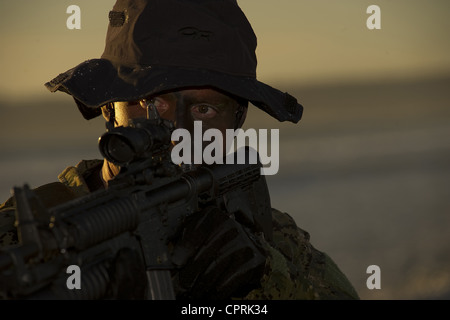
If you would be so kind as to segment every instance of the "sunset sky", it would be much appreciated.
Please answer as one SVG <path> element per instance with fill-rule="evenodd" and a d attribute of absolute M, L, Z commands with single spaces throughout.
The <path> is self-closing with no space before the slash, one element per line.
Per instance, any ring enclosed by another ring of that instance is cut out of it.
<path fill-rule="evenodd" d="M 238 0 L 239 4 L 248 17 L 258 37 L 258 78 L 270 84 L 288 82 L 302 85 L 341 81 L 386 78 L 405 78 L 431 76 L 437 73 L 450 73 L 450 20 L 448 16 L 450 11 L 450 0 L 342 0 L 338 1 L 312 0 Z M 109 12 L 116 0 L 41 0 L 37 1 L 21 0 L 0 0 L 0 37 L 2 45 L 0 51 L 0 93 L 3 98 L 14 99 L 35 95 L 47 94 L 44 83 L 59 74 L 89 58 L 99 58 L 103 50 Z M 81 10 L 81 30 L 69 30 L 66 26 L 67 17 L 66 8 L 71 5 L 78 5 Z M 367 7 L 374 4 L 381 8 L 381 30 L 369 30 L 365 24 L 370 15 L 366 11 Z"/>

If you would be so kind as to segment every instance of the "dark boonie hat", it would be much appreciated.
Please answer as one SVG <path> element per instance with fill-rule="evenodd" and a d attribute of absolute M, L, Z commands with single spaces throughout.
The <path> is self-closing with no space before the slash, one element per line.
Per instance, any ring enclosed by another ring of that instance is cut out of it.
<path fill-rule="evenodd" d="M 60 90 L 73 96 L 81 112 L 86 119 L 91 119 L 101 114 L 100 107 L 110 102 L 138 100 L 160 92 L 190 87 L 211 86 L 247 100 L 280 121 L 290 121 L 296 123 L 301 119 L 303 108 L 294 97 L 269 86 L 256 79 L 257 58 L 255 54 L 257 39 L 249 22 L 235 0 L 118 0 L 109 14 L 109 25 L 106 37 L 106 45 L 101 59 L 88 60 L 69 70 L 44 85 L 52 92 Z"/>

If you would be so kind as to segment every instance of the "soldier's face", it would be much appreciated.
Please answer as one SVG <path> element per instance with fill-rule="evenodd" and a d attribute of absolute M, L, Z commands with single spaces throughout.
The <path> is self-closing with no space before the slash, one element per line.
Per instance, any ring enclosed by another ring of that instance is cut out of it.
<path fill-rule="evenodd" d="M 174 122 L 176 128 L 183 128 L 193 133 L 194 121 L 202 121 L 203 131 L 212 128 L 218 129 L 225 135 L 225 129 L 234 129 L 236 126 L 237 113 L 239 109 L 238 102 L 231 97 L 213 89 L 209 88 L 194 88 L 167 93 L 147 98 L 153 100 L 161 118 Z M 116 122 L 116 126 L 127 126 L 130 119 L 141 118 L 145 118 L 147 114 L 145 101 L 129 101 L 127 102 L 118 102 L 114 103 Z"/>

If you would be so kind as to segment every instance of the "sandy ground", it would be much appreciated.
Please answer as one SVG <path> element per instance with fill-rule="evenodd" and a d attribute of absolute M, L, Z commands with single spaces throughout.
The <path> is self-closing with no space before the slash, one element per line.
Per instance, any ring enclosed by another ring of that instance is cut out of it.
<path fill-rule="evenodd" d="M 387 81 L 369 84 L 347 84 L 316 87 L 296 87 L 292 84 L 283 88 L 297 97 L 305 107 L 304 117 L 299 124 L 279 123 L 252 107 L 245 128 L 280 128 L 280 169 L 277 175 L 266 176 L 272 196 L 273 206 L 292 215 L 300 227 L 310 233 L 313 245 L 333 258 L 355 286 L 362 299 L 450 299 L 450 89 L 450 78 L 445 78 L 397 83 Z M 13 186 L 28 183 L 33 187 L 55 180 L 58 172 L 82 159 L 99 158 L 97 139 L 104 130 L 103 120 L 86 121 L 80 116 L 70 97 L 59 93 L 50 95 L 48 101 L 16 101 L 0 102 L 0 141 L 3 149 L 0 155 L 0 198 L 6 199 Z M 365 282 L 369 276 L 366 271 L 369 265 L 379 265 L 381 272 L 381 289 L 368 289 Z"/>

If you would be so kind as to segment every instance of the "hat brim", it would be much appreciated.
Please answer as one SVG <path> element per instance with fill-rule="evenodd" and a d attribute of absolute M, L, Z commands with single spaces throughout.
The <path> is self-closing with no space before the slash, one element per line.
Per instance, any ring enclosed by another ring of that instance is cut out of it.
<path fill-rule="evenodd" d="M 288 121 L 296 123 L 301 119 L 303 111 L 302 105 L 298 103 L 296 99 L 287 93 L 282 92 L 251 77 L 236 76 L 202 69 L 184 68 L 173 66 L 165 66 L 131 67 L 116 65 L 105 59 L 92 59 L 84 62 L 60 75 L 44 85 L 52 92 L 62 91 L 72 95 L 84 117 L 89 120 L 101 114 L 100 107 L 111 102 L 138 100 L 161 92 L 191 87 L 200 87 L 207 86 L 219 89 L 247 100 L 279 121 Z"/>

